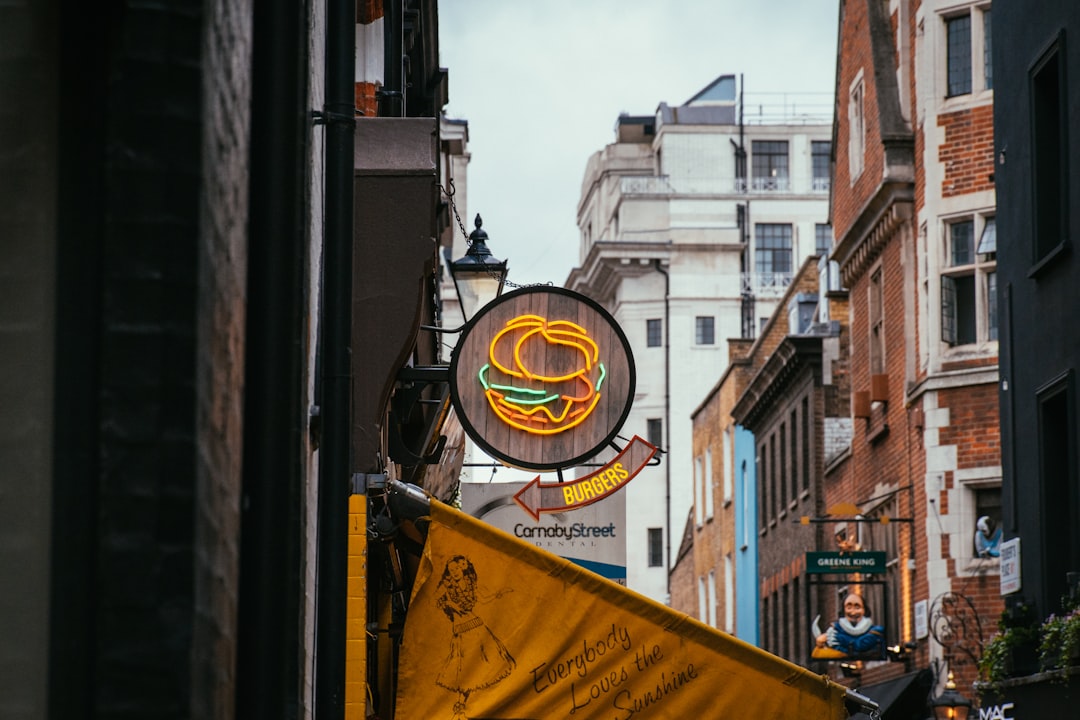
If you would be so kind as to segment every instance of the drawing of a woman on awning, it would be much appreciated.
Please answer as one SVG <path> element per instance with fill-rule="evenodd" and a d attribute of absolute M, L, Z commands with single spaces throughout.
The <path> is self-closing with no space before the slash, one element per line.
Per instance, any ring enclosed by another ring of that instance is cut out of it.
<path fill-rule="evenodd" d="M 477 573 L 471 561 L 466 556 L 458 555 L 448 560 L 438 585 L 436 603 L 454 625 L 449 652 L 435 681 L 437 685 L 460 694 L 454 706 L 453 720 L 464 719 L 466 702 L 471 692 L 492 686 L 508 676 L 515 667 L 516 662 L 508 650 L 473 610 L 478 602 L 489 602 L 513 590 L 509 588 L 500 589 L 493 596 L 483 592 L 479 586 Z"/>

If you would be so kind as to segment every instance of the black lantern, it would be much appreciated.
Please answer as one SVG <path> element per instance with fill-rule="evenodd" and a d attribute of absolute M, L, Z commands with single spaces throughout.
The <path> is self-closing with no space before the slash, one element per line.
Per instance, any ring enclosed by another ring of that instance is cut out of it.
<path fill-rule="evenodd" d="M 464 320 L 467 322 L 478 310 L 501 294 L 507 275 L 507 261 L 495 259 L 487 246 L 488 235 L 482 228 L 482 217 L 477 213 L 475 220 L 475 228 L 469 236 L 469 247 L 465 256 L 450 263 L 450 271 L 458 296 Z"/>
<path fill-rule="evenodd" d="M 936 719 L 943 720 L 967 720 L 973 702 L 957 691 L 952 671 L 948 675 L 948 679 L 943 692 L 931 701 L 931 705 Z"/>

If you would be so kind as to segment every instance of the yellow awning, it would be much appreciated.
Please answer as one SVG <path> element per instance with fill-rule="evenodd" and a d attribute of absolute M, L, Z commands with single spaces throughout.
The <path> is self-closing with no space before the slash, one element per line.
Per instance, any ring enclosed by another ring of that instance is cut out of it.
<path fill-rule="evenodd" d="M 590 720 L 744 718 L 811 718 L 825 720 L 845 718 L 845 687 L 763 651 L 487 525 L 445 505 L 432 500 L 428 535 L 409 604 L 400 656 L 395 716 L 400 720 L 456 719 L 556 719 Z"/>

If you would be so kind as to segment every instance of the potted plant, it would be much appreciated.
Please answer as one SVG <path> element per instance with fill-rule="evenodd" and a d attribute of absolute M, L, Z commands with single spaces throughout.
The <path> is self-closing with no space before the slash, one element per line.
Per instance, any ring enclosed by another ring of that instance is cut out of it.
<path fill-rule="evenodd" d="M 1038 650 L 1040 669 L 1047 670 L 1065 668 L 1075 664 L 1080 660 L 1080 605 L 1074 597 L 1065 597 L 1062 602 L 1063 612 L 1052 614 L 1044 620 L 1039 629 L 1040 636 Z"/>
<path fill-rule="evenodd" d="M 1037 670 L 1036 648 L 1039 640 L 1039 630 L 1030 606 L 1020 603 L 1006 609 L 1001 615 L 998 622 L 998 632 L 984 645 L 978 664 L 981 680 L 994 689 L 1006 678 L 1032 674 Z"/>

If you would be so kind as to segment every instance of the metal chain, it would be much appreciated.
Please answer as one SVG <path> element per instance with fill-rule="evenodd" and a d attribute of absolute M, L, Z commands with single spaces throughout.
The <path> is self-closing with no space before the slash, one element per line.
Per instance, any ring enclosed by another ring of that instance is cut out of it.
<path fill-rule="evenodd" d="M 440 189 L 446 197 L 459 227 L 466 241 L 468 246 L 471 246 L 472 242 L 458 211 L 454 198 L 456 191 L 453 178 L 448 179 L 449 190 L 439 185 Z"/>
<path fill-rule="evenodd" d="M 457 207 L 454 198 L 456 191 L 453 178 L 448 178 L 449 189 L 445 188 L 440 184 L 438 187 L 446 197 L 455 218 L 468 247 L 472 246 L 472 240 L 461 218 Z M 527 287 L 546 286 L 553 286 L 552 282 L 543 283 L 519 284 L 513 282 L 508 279 L 504 279 L 503 284 L 511 288 L 518 289 Z M 493 272 L 488 271 L 493 277 L 497 277 Z"/>

